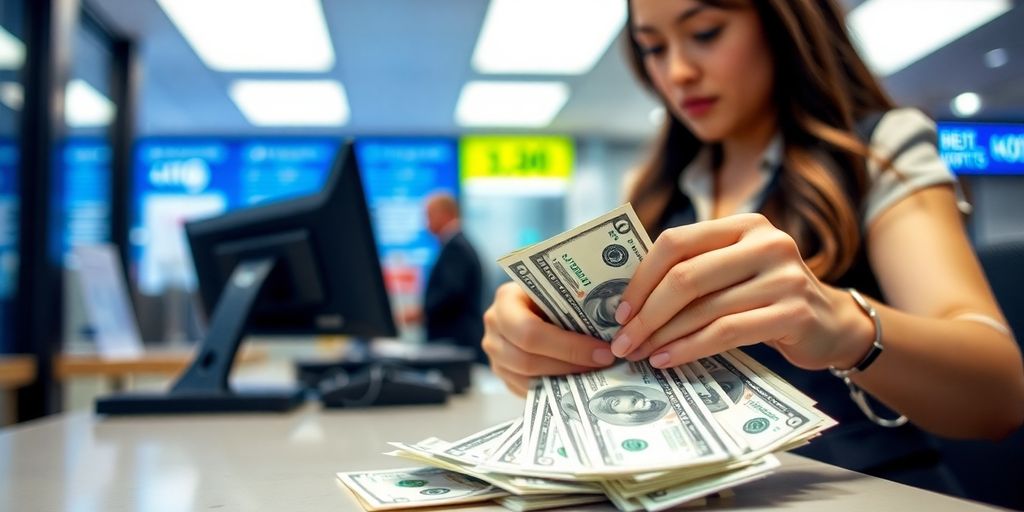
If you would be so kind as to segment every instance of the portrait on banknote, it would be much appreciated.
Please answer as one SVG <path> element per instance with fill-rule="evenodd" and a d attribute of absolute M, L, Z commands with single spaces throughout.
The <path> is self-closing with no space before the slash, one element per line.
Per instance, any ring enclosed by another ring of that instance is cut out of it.
<path fill-rule="evenodd" d="M 668 400 L 663 393 L 655 389 L 641 386 L 618 386 L 605 389 L 598 392 L 588 401 L 587 408 L 597 418 L 610 424 L 622 426 L 637 426 L 655 422 L 665 415 L 668 404 Z"/>
<path fill-rule="evenodd" d="M 571 394 L 566 393 L 560 396 L 558 402 L 558 406 L 564 418 L 579 422 L 581 419 L 573 397 Z"/>
<path fill-rule="evenodd" d="M 615 313 L 621 300 L 621 297 L 629 283 L 629 279 L 611 279 L 600 284 L 588 293 L 583 301 L 583 310 L 595 325 L 605 329 L 620 327 L 615 318 Z"/>
<path fill-rule="evenodd" d="M 700 362 L 705 369 L 710 375 L 720 386 L 734 404 L 738 404 L 741 400 L 744 390 L 744 384 L 740 377 L 726 369 L 719 366 L 707 359 L 701 359 Z"/>

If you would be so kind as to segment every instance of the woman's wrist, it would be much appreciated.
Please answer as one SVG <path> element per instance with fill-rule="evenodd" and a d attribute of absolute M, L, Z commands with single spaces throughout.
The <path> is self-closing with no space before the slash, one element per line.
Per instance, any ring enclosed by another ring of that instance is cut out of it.
<path fill-rule="evenodd" d="M 852 368 L 862 362 L 867 354 L 871 351 L 873 342 L 876 336 L 874 320 L 868 316 L 846 289 L 831 288 L 834 309 L 837 313 L 839 334 L 836 338 L 835 349 L 829 365 L 836 368 L 843 369 Z"/>

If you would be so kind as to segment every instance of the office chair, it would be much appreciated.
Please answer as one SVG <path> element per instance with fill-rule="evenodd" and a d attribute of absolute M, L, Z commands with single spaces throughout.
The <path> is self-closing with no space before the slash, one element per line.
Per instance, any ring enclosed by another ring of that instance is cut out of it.
<path fill-rule="evenodd" d="M 1024 336 L 1024 238 L 1019 238 L 978 245 L 977 252 L 982 265 L 992 287 L 995 296 L 1009 322 L 1009 326 L 1017 338 L 1019 344 Z"/>
<path fill-rule="evenodd" d="M 941 440 L 939 444 L 945 459 L 962 484 L 968 498 L 1024 511 L 1024 488 L 1020 484 L 1024 479 L 1024 470 L 1020 463 L 1024 458 L 1024 429 L 1020 429 L 1006 439 L 998 442 Z M 976 251 L 999 304 L 1019 345 L 1024 344 L 1024 238 L 976 245 Z"/>

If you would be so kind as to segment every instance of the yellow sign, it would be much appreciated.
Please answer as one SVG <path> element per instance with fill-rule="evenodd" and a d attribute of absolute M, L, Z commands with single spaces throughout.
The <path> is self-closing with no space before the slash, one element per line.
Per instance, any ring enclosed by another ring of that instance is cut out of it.
<path fill-rule="evenodd" d="M 460 142 L 460 174 L 463 180 L 471 180 L 500 178 L 533 179 L 540 178 L 567 181 L 571 178 L 574 161 L 574 146 L 571 138 L 560 136 L 464 136 Z"/>

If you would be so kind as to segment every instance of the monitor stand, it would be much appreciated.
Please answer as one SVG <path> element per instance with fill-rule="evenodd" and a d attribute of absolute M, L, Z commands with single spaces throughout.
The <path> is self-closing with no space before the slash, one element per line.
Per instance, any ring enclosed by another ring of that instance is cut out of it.
<path fill-rule="evenodd" d="M 251 311 L 260 293 L 277 262 L 277 258 L 262 258 L 242 261 L 235 267 L 214 310 L 208 332 L 189 367 L 167 393 L 127 393 L 98 398 L 95 411 L 99 414 L 144 414 L 285 411 L 291 410 L 301 402 L 304 392 L 300 389 L 278 390 L 262 392 L 236 392 L 229 387 L 228 378 Z"/>

